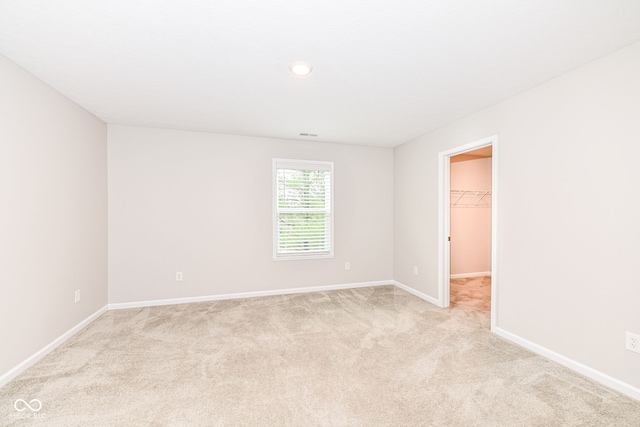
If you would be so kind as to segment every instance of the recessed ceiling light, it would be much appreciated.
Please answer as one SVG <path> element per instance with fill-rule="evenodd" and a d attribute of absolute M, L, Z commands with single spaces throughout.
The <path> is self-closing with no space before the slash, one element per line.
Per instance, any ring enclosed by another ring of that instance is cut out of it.
<path fill-rule="evenodd" d="M 305 63 L 299 62 L 291 65 L 289 68 L 292 73 L 299 76 L 303 76 L 307 75 L 311 72 L 313 68 L 309 65 Z"/>

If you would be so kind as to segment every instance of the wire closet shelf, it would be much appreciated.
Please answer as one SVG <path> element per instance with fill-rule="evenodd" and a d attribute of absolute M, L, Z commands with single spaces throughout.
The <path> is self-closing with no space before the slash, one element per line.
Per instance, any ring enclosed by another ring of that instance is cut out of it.
<path fill-rule="evenodd" d="M 451 208 L 491 208 L 491 197 L 492 193 L 491 190 L 451 190 L 450 194 Z"/>

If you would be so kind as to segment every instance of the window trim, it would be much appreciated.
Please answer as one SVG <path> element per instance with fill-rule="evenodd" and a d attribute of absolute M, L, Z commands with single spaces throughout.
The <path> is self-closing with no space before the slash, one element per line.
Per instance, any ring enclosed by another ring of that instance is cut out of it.
<path fill-rule="evenodd" d="M 334 258 L 334 166 L 334 162 L 326 161 L 308 160 L 273 158 L 272 163 L 272 211 L 273 219 L 272 230 L 273 252 L 272 256 L 274 261 L 306 260 Z M 284 164 L 299 169 L 311 169 L 326 170 L 328 167 L 330 183 L 330 190 L 329 201 L 330 205 L 329 216 L 329 225 L 330 229 L 329 234 L 330 241 L 329 252 L 321 254 L 317 253 L 306 254 L 302 253 L 282 255 L 278 255 L 278 190 L 277 169 L 282 169 Z"/>

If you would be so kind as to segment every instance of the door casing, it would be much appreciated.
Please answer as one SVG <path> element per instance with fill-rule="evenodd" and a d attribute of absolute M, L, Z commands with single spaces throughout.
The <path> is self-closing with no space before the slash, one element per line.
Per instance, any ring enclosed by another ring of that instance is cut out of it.
<path fill-rule="evenodd" d="M 488 146 L 492 147 L 492 204 L 491 221 L 492 225 L 491 238 L 491 331 L 497 326 L 498 266 L 498 243 L 497 239 L 498 233 L 498 136 L 494 135 L 438 153 L 438 186 L 439 190 L 438 204 L 439 208 L 438 213 L 438 306 L 443 307 L 449 307 L 450 303 L 450 157 Z"/>

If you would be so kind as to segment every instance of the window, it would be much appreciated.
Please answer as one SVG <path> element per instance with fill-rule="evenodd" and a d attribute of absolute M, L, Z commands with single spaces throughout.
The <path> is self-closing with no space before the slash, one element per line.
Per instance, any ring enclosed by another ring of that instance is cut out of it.
<path fill-rule="evenodd" d="M 273 159 L 274 231 L 274 251 L 273 256 L 275 260 L 325 258 L 333 258 L 333 162 L 328 162 Z"/>

